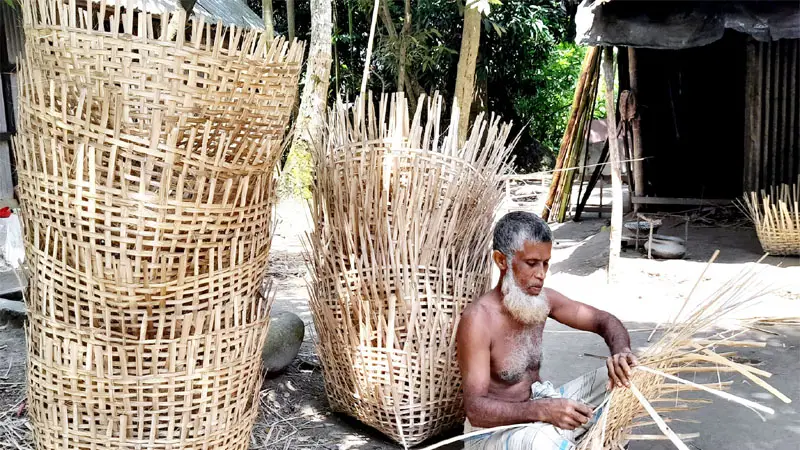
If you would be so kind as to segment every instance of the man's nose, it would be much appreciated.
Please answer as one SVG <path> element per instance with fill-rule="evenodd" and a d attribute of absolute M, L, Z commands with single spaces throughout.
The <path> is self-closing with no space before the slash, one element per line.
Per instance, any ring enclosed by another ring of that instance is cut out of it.
<path fill-rule="evenodd" d="M 546 274 L 546 270 L 543 263 L 541 262 L 540 262 L 535 265 L 534 270 L 534 276 L 538 279 L 542 280 L 544 279 Z"/>

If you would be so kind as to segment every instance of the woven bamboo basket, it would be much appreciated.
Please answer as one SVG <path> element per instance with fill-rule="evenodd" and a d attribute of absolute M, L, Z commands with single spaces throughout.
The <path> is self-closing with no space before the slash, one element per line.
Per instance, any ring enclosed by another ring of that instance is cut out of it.
<path fill-rule="evenodd" d="M 456 129 L 440 136 L 441 97 L 421 98 L 415 116 L 410 119 L 405 98 L 398 94 L 381 98 L 377 112 L 371 100 L 350 109 L 340 105 L 332 111 L 325 143 L 315 150 L 314 223 L 318 224 L 310 238 L 309 260 L 312 266 L 311 307 L 318 335 L 318 352 L 323 366 L 327 394 L 333 409 L 351 415 L 409 448 L 464 420 L 460 382 L 455 353 L 455 332 L 462 309 L 488 287 L 490 232 L 494 212 L 501 199 L 500 183 L 513 142 L 509 142 L 510 125 L 479 118 L 466 145 L 458 148 Z"/>
<path fill-rule="evenodd" d="M 246 449 L 258 406 L 261 348 L 267 332 L 270 304 L 262 285 L 271 238 L 271 217 L 274 200 L 273 175 L 296 94 L 303 50 L 303 44 L 269 40 L 262 33 L 185 20 L 185 13 L 156 15 L 91 1 L 81 4 L 47 0 L 23 3 L 26 59 L 21 64 L 20 124 L 15 146 L 20 196 L 26 233 L 26 253 L 31 266 L 28 341 L 29 410 L 38 449 Z M 169 22 L 186 31 L 172 36 L 166 30 Z"/>
<path fill-rule="evenodd" d="M 797 184 L 791 185 L 785 184 L 778 186 L 773 186 L 770 191 L 752 192 L 745 196 L 739 203 L 740 208 L 746 213 L 754 224 L 760 242 L 764 251 L 774 255 L 800 255 L 800 179 Z"/>

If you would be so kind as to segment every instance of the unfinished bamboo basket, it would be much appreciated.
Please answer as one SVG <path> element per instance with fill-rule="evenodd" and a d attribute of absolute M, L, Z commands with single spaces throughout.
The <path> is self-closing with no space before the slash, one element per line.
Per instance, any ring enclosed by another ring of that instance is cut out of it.
<path fill-rule="evenodd" d="M 403 93 L 382 97 L 377 112 L 371 99 L 350 108 L 339 105 L 331 113 L 326 140 L 315 151 L 316 183 L 313 190 L 315 229 L 310 238 L 309 260 L 312 266 L 311 307 L 318 335 L 318 352 L 323 366 L 328 398 L 333 409 L 351 415 L 409 448 L 464 420 L 460 378 L 455 355 L 455 332 L 462 309 L 486 290 L 490 276 L 489 255 L 493 215 L 501 199 L 501 176 L 507 172 L 506 160 L 514 143 L 509 140 L 510 125 L 479 117 L 466 144 L 459 148 L 455 126 L 441 136 L 442 97 L 420 98 L 415 116 L 411 119 Z"/>
<path fill-rule="evenodd" d="M 631 379 L 632 389 L 615 389 L 607 396 L 599 423 L 591 428 L 578 446 L 579 450 L 617 450 L 628 440 L 647 439 L 669 439 L 679 449 L 688 449 L 683 440 L 699 436 L 695 433 L 678 434 L 667 425 L 670 419 L 661 416 L 711 403 L 711 400 L 681 397 L 682 393 L 702 391 L 746 407 L 757 413 L 775 414 L 773 409 L 725 392 L 730 383 L 721 380 L 729 374 L 738 374 L 785 403 L 792 401 L 765 381 L 772 374 L 746 364 L 734 361 L 735 353 L 716 353 L 718 348 L 753 347 L 765 347 L 765 342 L 742 341 L 735 339 L 742 331 L 727 330 L 707 336 L 713 327 L 717 327 L 725 317 L 760 300 L 770 289 L 760 282 L 760 270 L 758 264 L 745 269 L 725 283 L 707 299 L 692 303 L 689 294 L 680 310 L 666 327 L 660 339 L 644 351 L 639 358 L 640 368 L 634 369 Z M 694 374 L 703 372 L 716 372 L 718 382 L 705 385 L 692 382 L 678 376 L 683 373 Z M 636 429 L 657 426 L 662 434 L 633 434 Z"/>
<path fill-rule="evenodd" d="M 764 251 L 774 255 L 800 255 L 800 179 L 797 184 L 792 185 L 784 184 L 780 186 L 773 186 L 769 191 L 751 192 L 738 203 L 754 224 L 760 242 Z"/>
<path fill-rule="evenodd" d="M 206 24 L 199 18 L 186 23 L 185 12 L 158 15 L 106 3 L 45 0 L 23 3 L 25 58 L 21 65 L 19 132 L 15 144 L 20 198 L 26 232 L 26 253 L 32 269 L 28 299 L 28 401 L 37 449 L 246 449 L 258 405 L 261 350 L 268 326 L 270 304 L 262 285 L 271 238 L 274 171 L 297 90 L 303 45 L 269 39 L 259 32 Z M 177 23 L 178 34 L 167 33 L 168 23 Z"/>

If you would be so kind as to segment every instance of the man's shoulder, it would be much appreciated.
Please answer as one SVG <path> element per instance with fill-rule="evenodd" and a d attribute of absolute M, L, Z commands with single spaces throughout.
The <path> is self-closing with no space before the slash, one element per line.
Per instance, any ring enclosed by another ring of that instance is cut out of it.
<path fill-rule="evenodd" d="M 462 313 L 462 320 L 466 319 L 468 323 L 473 323 L 483 325 L 488 323 L 497 308 L 498 302 L 497 293 L 493 290 L 491 290 L 469 304 Z"/>
<path fill-rule="evenodd" d="M 553 302 L 551 301 L 561 299 L 566 297 L 558 291 L 554 289 L 547 287 L 542 288 L 542 292 L 544 295 L 548 302 Z"/>

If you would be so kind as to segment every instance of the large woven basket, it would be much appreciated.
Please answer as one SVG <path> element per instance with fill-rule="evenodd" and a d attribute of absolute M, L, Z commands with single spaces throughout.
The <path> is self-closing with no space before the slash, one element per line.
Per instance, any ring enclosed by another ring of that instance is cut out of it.
<path fill-rule="evenodd" d="M 510 126 L 479 119 L 468 142 L 463 148 L 457 145 L 455 128 L 442 138 L 439 130 L 442 98 L 420 99 L 418 111 L 411 121 L 404 98 L 398 94 L 391 102 L 384 96 L 376 113 L 370 102 L 355 109 L 339 107 L 333 111 L 326 143 L 315 154 L 316 182 L 313 194 L 316 229 L 311 237 L 310 259 L 314 267 L 311 300 L 329 402 L 335 410 L 348 413 L 409 448 L 464 420 L 460 379 L 456 358 L 455 333 L 462 310 L 486 290 L 489 279 L 489 247 L 493 215 L 501 197 L 500 176 L 505 173 Z"/>
<path fill-rule="evenodd" d="M 270 40 L 260 33 L 206 24 L 200 19 L 185 23 L 184 13 L 156 15 L 89 1 L 82 5 L 48 0 L 24 3 L 25 59 L 21 66 L 20 125 L 15 144 L 20 196 L 26 232 L 26 253 L 32 267 L 29 303 L 28 351 L 29 407 L 37 449 L 246 449 L 258 404 L 261 348 L 267 332 L 270 303 L 261 293 L 271 236 L 271 213 L 274 199 L 273 173 L 296 94 L 303 46 Z M 171 22 L 181 31 L 172 37 L 166 30 Z"/>
<path fill-rule="evenodd" d="M 794 185 L 785 184 L 772 187 L 770 191 L 752 192 L 745 196 L 740 204 L 754 224 L 760 242 L 764 251 L 773 255 L 800 255 L 800 180 Z"/>

